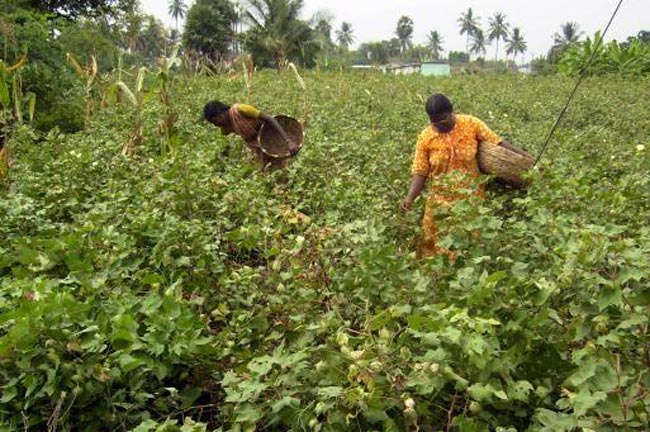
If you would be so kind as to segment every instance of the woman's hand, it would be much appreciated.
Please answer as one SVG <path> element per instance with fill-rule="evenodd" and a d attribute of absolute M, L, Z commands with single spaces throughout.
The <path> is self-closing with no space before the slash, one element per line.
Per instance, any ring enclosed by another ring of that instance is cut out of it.
<path fill-rule="evenodd" d="M 285 141 L 289 149 L 289 153 L 291 157 L 296 156 L 300 150 L 300 147 L 294 143 L 292 139 L 287 138 Z"/>
<path fill-rule="evenodd" d="M 404 200 L 400 203 L 400 207 L 403 211 L 407 212 L 410 210 L 415 199 L 417 199 L 424 188 L 426 181 L 427 177 L 420 175 L 415 174 L 412 177 L 411 183 L 408 194 Z"/>
<path fill-rule="evenodd" d="M 404 200 L 401 201 L 400 205 L 400 209 L 401 209 L 405 212 L 411 211 L 410 210 L 411 208 L 413 203 L 413 199 L 411 197 L 407 196 Z"/>

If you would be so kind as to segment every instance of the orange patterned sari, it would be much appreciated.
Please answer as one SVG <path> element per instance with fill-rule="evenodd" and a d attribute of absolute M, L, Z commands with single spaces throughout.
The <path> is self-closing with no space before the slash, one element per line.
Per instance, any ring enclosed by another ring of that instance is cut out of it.
<path fill-rule="evenodd" d="M 470 187 L 471 183 L 480 175 L 476 155 L 479 143 L 486 140 L 497 143 L 501 142 L 501 138 L 487 127 L 481 120 L 472 116 L 457 114 L 455 128 L 450 133 L 440 133 L 430 125 L 420 133 L 416 147 L 412 168 L 412 174 L 427 177 L 430 182 L 425 212 L 423 220 L 423 236 L 418 251 L 418 256 L 423 257 L 446 254 L 453 258 L 454 254 L 441 248 L 437 244 L 438 232 L 434 212 L 438 208 L 451 208 L 455 202 L 464 195 L 457 190 Z"/>

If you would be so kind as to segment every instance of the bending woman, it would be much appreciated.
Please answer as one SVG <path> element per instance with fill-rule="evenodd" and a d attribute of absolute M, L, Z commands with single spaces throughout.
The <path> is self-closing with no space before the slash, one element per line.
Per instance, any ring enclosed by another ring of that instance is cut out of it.
<path fill-rule="evenodd" d="M 271 127 L 275 129 L 285 141 L 290 151 L 290 156 L 294 156 L 298 153 L 299 148 L 289 137 L 285 131 L 280 125 L 275 118 L 263 113 L 253 106 L 245 104 L 237 104 L 229 106 L 222 102 L 214 100 L 207 103 L 204 108 L 204 119 L 221 129 L 222 133 L 226 135 L 234 133 L 240 136 L 245 142 L 257 161 L 261 163 L 263 167 L 269 166 L 273 168 L 285 168 L 288 163 L 288 158 L 274 158 L 267 155 L 260 149 L 257 139 L 260 128 L 266 123 Z"/>

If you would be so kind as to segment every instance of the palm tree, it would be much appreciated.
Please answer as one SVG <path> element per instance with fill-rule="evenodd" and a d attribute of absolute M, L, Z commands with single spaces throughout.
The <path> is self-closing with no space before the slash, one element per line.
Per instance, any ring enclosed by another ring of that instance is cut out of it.
<path fill-rule="evenodd" d="M 574 22 L 567 22 L 561 26 L 561 33 L 555 33 L 554 38 L 554 47 L 563 50 L 569 46 L 573 44 L 577 43 L 582 36 L 583 32 L 579 30 L 579 25 Z"/>
<path fill-rule="evenodd" d="M 166 30 L 162 23 L 152 15 L 147 15 L 145 18 L 144 25 L 141 30 L 137 42 L 138 50 L 146 56 L 150 58 L 158 57 L 166 51 L 166 43 L 167 37 Z"/>
<path fill-rule="evenodd" d="M 472 44 L 470 47 L 470 53 L 478 56 L 487 52 L 486 47 L 486 43 L 483 31 L 477 28 L 472 36 Z"/>
<path fill-rule="evenodd" d="M 494 16 L 489 19 L 488 39 L 491 43 L 491 41 L 496 41 L 495 63 L 498 59 L 499 43 L 500 38 L 506 41 L 507 37 L 508 39 L 509 24 L 505 22 L 506 16 L 502 13 L 495 13 Z"/>
<path fill-rule="evenodd" d="M 650 30 L 641 30 L 637 35 L 637 39 L 644 43 L 650 43 Z"/>
<path fill-rule="evenodd" d="M 189 9 L 186 16 L 183 34 L 184 44 L 187 48 L 213 60 L 219 60 L 236 48 L 233 44 L 234 37 L 234 24 L 238 19 L 237 13 L 231 0 L 196 0 Z"/>
<path fill-rule="evenodd" d="M 332 27 L 330 23 L 321 19 L 314 27 L 315 35 L 315 41 L 319 47 L 321 51 L 328 51 L 332 44 L 333 44 L 331 38 L 331 31 Z"/>
<path fill-rule="evenodd" d="M 462 13 L 460 18 L 457 20 L 461 28 L 460 35 L 466 34 L 466 51 L 469 55 L 469 40 L 479 28 L 478 22 L 480 19 L 479 17 L 474 15 L 472 8 L 469 8 L 466 13 Z"/>
<path fill-rule="evenodd" d="M 184 18 L 187 12 L 187 7 L 183 0 L 170 0 L 168 7 L 168 12 L 171 17 L 175 20 L 177 34 L 178 32 L 178 20 Z"/>
<path fill-rule="evenodd" d="M 144 23 L 144 16 L 137 10 L 130 10 L 125 17 L 125 32 L 124 36 L 127 52 L 134 52 L 138 47 L 138 40 L 142 27 Z"/>
<path fill-rule="evenodd" d="M 527 44 L 524 39 L 518 27 L 515 27 L 512 32 L 512 35 L 508 38 L 506 47 L 506 51 L 508 55 L 513 54 L 513 61 L 516 65 L 516 60 L 517 54 L 524 54 L 527 49 Z"/>
<path fill-rule="evenodd" d="M 316 32 L 320 33 L 323 37 L 326 42 L 330 42 L 331 44 L 331 36 L 332 24 L 329 22 L 323 19 L 321 19 L 316 23 L 315 28 Z"/>
<path fill-rule="evenodd" d="M 334 19 L 334 15 L 329 11 L 324 9 L 316 12 L 311 19 L 311 24 L 314 28 L 317 33 L 320 37 L 322 45 L 331 45 L 332 43 L 331 35 L 332 27 L 332 23 Z"/>
<path fill-rule="evenodd" d="M 308 24 L 300 19 L 303 4 L 303 0 L 248 0 L 249 7 L 245 14 L 251 28 L 248 43 L 258 52 L 271 57 L 279 68 L 284 67 L 291 56 L 299 56 L 302 52 L 302 48 L 312 40 L 312 32 Z"/>
<path fill-rule="evenodd" d="M 398 38 L 394 37 L 389 40 L 383 41 L 385 44 L 387 50 L 390 57 L 396 57 L 400 55 L 402 51 L 402 46 L 400 41 Z"/>
<path fill-rule="evenodd" d="M 387 41 L 380 41 L 378 42 L 366 42 L 361 44 L 359 48 L 358 52 L 361 53 L 369 60 L 374 64 L 386 64 L 388 61 L 390 56 L 389 49 Z"/>
<path fill-rule="evenodd" d="M 334 19 L 334 15 L 330 12 L 326 10 L 320 10 L 313 15 L 311 22 L 315 32 L 315 41 L 320 50 L 324 55 L 324 64 L 327 66 L 329 62 L 329 54 L 334 46 L 331 36 L 332 30 L 332 22 Z"/>
<path fill-rule="evenodd" d="M 443 50 L 442 45 L 444 41 L 442 37 L 438 31 L 431 31 L 428 36 L 427 47 L 433 59 L 439 60 L 440 54 Z"/>
<path fill-rule="evenodd" d="M 401 54 L 404 55 L 406 51 L 411 45 L 411 41 L 413 33 L 414 27 L 413 21 L 410 17 L 406 16 L 402 16 L 398 21 L 396 31 L 397 38 L 399 39 L 400 44 Z"/>
<path fill-rule="evenodd" d="M 342 22 L 340 29 L 336 31 L 336 35 L 337 41 L 340 47 L 343 51 L 347 51 L 349 47 L 354 41 L 353 31 L 352 26 L 349 22 Z"/>
<path fill-rule="evenodd" d="M 241 35 L 243 33 L 244 19 L 246 10 L 246 6 L 244 4 L 244 0 L 232 0 L 231 3 L 233 7 L 235 14 L 236 19 L 232 22 L 231 26 L 232 40 L 232 48 L 235 55 L 239 55 L 243 53 Z"/>
<path fill-rule="evenodd" d="M 584 33 L 579 30 L 579 25 L 574 22 L 567 22 L 561 26 L 561 32 L 559 32 L 554 34 L 554 44 L 549 51 L 548 56 L 549 62 L 553 64 L 558 62 L 568 48 L 578 42 Z"/>

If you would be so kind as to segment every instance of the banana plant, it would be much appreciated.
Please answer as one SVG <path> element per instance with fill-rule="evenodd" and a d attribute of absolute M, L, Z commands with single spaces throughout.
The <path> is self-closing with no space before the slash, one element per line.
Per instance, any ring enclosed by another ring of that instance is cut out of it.
<path fill-rule="evenodd" d="M 169 58 L 161 57 L 158 62 L 157 83 L 159 93 L 164 109 L 164 116 L 158 123 L 158 133 L 161 139 L 161 156 L 165 157 L 173 153 L 175 149 L 175 145 L 178 140 L 177 133 L 175 125 L 178 120 L 178 114 L 173 108 L 170 97 L 176 75 L 172 71 L 173 68 L 181 65 L 181 61 L 178 57 L 178 49 L 177 47 Z"/>
<path fill-rule="evenodd" d="M 117 86 L 134 108 L 136 121 L 134 127 L 122 149 L 122 155 L 129 157 L 133 156 L 143 140 L 143 104 L 145 96 L 144 86 L 144 82 L 147 72 L 146 67 L 141 67 L 138 71 L 133 89 L 130 89 L 127 84 L 122 81 L 117 81 Z"/>
<path fill-rule="evenodd" d="M 27 63 L 27 55 L 25 54 L 13 65 L 7 66 L 4 61 L 0 59 L 0 178 L 6 177 L 9 171 L 10 165 L 10 148 L 9 143 L 11 134 L 15 127 L 23 123 L 24 119 L 24 110 L 26 106 L 30 123 L 33 119 L 36 105 L 36 98 L 35 94 L 30 92 L 24 95 L 22 89 L 22 82 L 20 71 Z"/>
<path fill-rule="evenodd" d="M 600 43 L 601 35 L 598 31 L 592 39 L 588 38 L 580 44 L 571 47 L 564 55 L 560 62 L 560 71 L 572 75 L 578 75 L 584 71 L 590 75 L 618 74 L 629 75 L 642 75 L 650 72 L 650 47 L 638 40 L 634 40 L 628 44 L 620 44 L 614 41 L 604 45 Z M 593 55 L 593 62 L 589 63 Z"/>
<path fill-rule="evenodd" d="M 124 71 L 123 62 L 123 54 L 121 51 L 117 57 L 117 65 L 111 76 L 107 75 L 99 78 L 100 84 L 100 108 L 104 109 L 108 107 L 113 100 L 116 105 L 121 105 L 123 100 L 122 92 L 117 83 L 123 80 L 123 74 L 131 75 Z M 116 79 L 112 78 L 116 76 Z"/>
<path fill-rule="evenodd" d="M 84 80 L 84 95 L 85 107 L 84 128 L 88 127 L 93 114 L 93 90 L 98 80 L 98 68 L 96 59 L 94 55 L 89 56 L 86 67 L 82 66 L 75 56 L 71 53 L 67 53 L 66 58 L 75 71 L 78 76 Z"/>

